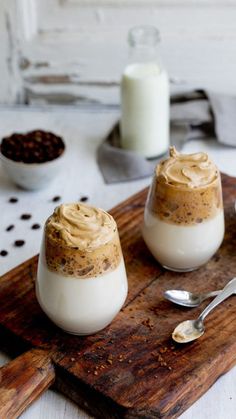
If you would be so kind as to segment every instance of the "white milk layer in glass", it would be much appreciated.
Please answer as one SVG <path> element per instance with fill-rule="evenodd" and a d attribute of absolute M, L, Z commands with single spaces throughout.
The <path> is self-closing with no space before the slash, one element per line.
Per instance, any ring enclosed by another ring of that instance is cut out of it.
<path fill-rule="evenodd" d="M 142 229 L 143 238 L 154 257 L 164 266 L 174 270 L 191 270 L 205 264 L 214 254 L 218 249 L 224 237 L 224 214 L 222 210 L 213 218 L 196 225 L 182 226 L 167 223 L 152 215 L 146 207 L 144 217 L 144 223 Z"/>
<path fill-rule="evenodd" d="M 129 65 L 124 71 L 121 83 L 121 107 L 122 111 L 121 122 L 121 143 L 123 148 L 136 151 L 147 157 L 152 157 L 160 155 L 167 151 L 169 144 L 169 85 L 167 73 L 156 64 L 151 62 L 133 64 Z"/>
<path fill-rule="evenodd" d="M 104 328 L 110 323 L 120 310 L 127 296 L 127 280 L 124 262 L 122 258 L 120 263 L 115 270 L 99 276 L 83 279 L 63 276 L 55 272 L 50 271 L 41 257 L 39 261 L 38 274 L 39 280 L 36 281 L 36 290 L 37 298 L 43 310 L 52 321 L 58 326 L 69 333 L 78 334 L 89 334 L 94 333 Z"/>

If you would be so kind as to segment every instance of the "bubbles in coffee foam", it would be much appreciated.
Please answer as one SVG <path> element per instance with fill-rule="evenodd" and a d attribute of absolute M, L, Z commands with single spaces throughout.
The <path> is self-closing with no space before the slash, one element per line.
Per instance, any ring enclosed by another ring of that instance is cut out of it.
<path fill-rule="evenodd" d="M 103 210 L 79 203 L 74 204 L 64 204 L 56 208 L 52 216 L 47 220 L 45 230 L 45 241 L 46 245 L 45 249 L 46 262 L 49 269 L 62 274 L 62 275 L 83 278 L 95 277 L 113 270 L 117 267 L 121 260 L 121 248 L 116 223 L 112 216 Z"/>
<path fill-rule="evenodd" d="M 222 207 L 222 199 L 220 174 L 215 164 L 211 161 L 206 153 L 199 153 L 188 155 L 184 155 L 177 152 L 173 146 L 170 150 L 170 157 L 157 166 L 150 194 L 148 206 L 149 210 L 155 215 L 169 223 L 181 225 L 192 225 L 201 223 L 206 220 L 215 216 Z"/>

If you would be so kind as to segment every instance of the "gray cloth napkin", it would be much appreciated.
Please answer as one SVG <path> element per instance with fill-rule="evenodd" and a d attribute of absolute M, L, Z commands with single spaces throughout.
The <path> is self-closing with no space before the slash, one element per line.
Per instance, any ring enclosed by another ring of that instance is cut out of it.
<path fill-rule="evenodd" d="M 222 144 L 236 147 L 236 97 L 199 90 L 195 91 L 171 96 L 171 111 L 170 134 L 171 144 L 175 145 L 179 151 L 185 142 L 194 139 L 210 139 L 215 138 Z M 138 153 L 127 150 L 123 150 L 120 146 L 120 141 L 119 124 L 117 123 L 108 136 L 99 147 L 97 151 L 97 161 L 105 181 L 108 184 L 119 182 L 135 180 L 151 176 L 157 163 L 165 156 L 161 156 L 155 159 L 147 159 Z"/>

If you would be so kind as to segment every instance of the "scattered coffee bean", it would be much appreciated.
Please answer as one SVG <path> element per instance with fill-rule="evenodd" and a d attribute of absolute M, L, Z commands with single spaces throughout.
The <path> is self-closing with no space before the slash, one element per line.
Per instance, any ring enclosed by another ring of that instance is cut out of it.
<path fill-rule="evenodd" d="M 18 202 L 18 198 L 14 197 L 9 198 L 9 201 L 7 202 L 12 203 L 17 203 Z"/>
<path fill-rule="evenodd" d="M 80 202 L 84 202 L 88 201 L 89 198 L 87 196 L 83 196 L 80 198 Z"/>
<path fill-rule="evenodd" d="M 7 256 L 8 252 L 5 250 L 1 250 L 0 255 L 4 257 Z"/>
<path fill-rule="evenodd" d="M 19 247 L 23 246 L 25 243 L 25 241 L 23 240 L 17 240 L 14 242 L 14 246 Z"/>
<path fill-rule="evenodd" d="M 31 214 L 25 213 L 26 214 L 22 214 L 20 218 L 20 219 L 24 220 L 28 220 L 33 216 Z"/>
<path fill-rule="evenodd" d="M 9 225 L 6 229 L 7 233 L 8 232 L 14 229 L 15 226 L 13 225 Z"/>
<path fill-rule="evenodd" d="M 31 228 L 31 229 L 36 230 L 41 228 L 40 224 L 36 223 L 32 225 Z"/>
<path fill-rule="evenodd" d="M 55 202 L 57 202 L 61 200 L 61 197 L 60 196 L 57 196 L 53 197 L 52 201 Z"/>

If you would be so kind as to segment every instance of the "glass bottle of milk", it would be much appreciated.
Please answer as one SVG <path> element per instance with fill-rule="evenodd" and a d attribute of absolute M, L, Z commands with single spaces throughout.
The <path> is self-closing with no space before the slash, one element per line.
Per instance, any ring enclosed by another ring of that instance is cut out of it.
<path fill-rule="evenodd" d="M 123 73 L 121 83 L 121 121 L 120 125 L 121 135 L 121 144 L 122 148 L 136 151 L 148 158 L 156 157 L 165 153 L 169 146 L 169 87 L 168 76 L 161 62 L 158 52 L 158 44 L 160 40 L 159 32 L 155 27 L 149 26 L 140 26 L 130 30 L 128 36 L 128 41 L 130 49 L 130 59 L 128 64 Z"/>

